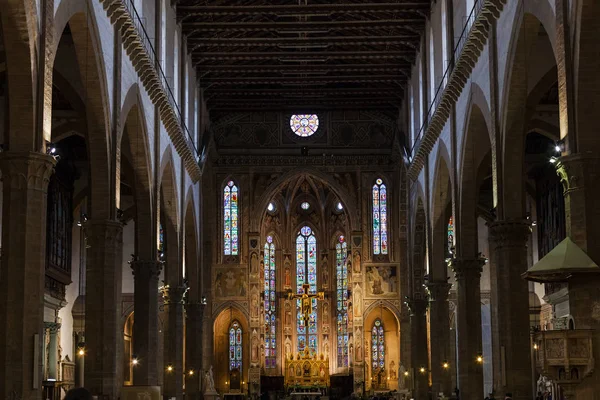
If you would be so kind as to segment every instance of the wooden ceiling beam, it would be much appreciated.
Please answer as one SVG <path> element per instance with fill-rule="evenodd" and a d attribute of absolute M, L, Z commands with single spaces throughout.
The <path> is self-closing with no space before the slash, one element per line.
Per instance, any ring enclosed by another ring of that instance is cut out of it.
<path fill-rule="evenodd" d="M 361 75 L 327 77 L 317 76 L 308 78 L 290 77 L 273 77 L 269 76 L 255 77 L 239 77 L 215 78 L 208 80 L 201 80 L 201 86 L 204 88 L 215 86 L 250 85 L 277 85 L 300 86 L 320 85 L 334 83 L 346 84 L 351 83 L 396 83 L 400 88 L 407 77 L 400 75 L 372 75 Z"/>
<path fill-rule="evenodd" d="M 264 47 L 268 46 L 283 47 L 319 47 L 335 45 L 344 45 L 349 46 L 364 45 L 368 46 L 385 45 L 400 45 L 408 47 L 412 49 L 416 49 L 419 39 L 419 35 L 412 35 L 376 36 L 371 35 L 359 36 L 333 36 L 302 38 L 303 37 L 292 37 L 288 38 L 276 37 L 263 38 L 247 37 L 221 38 L 207 37 L 199 38 L 191 37 L 187 39 L 189 47 L 193 50 L 200 47 L 218 46 L 229 47 Z"/>
<path fill-rule="evenodd" d="M 288 61 L 292 62 L 296 60 L 318 60 L 325 59 L 348 60 L 361 59 L 359 60 L 374 59 L 392 59 L 396 58 L 410 60 L 414 57 L 414 51 L 329 51 L 307 52 L 266 51 L 234 51 L 230 52 L 224 51 L 218 51 L 212 52 L 206 48 L 202 50 L 196 50 L 193 54 L 198 62 L 215 61 L 224 61 L 229 60 L 233 61 L 272 60 Z"/>
<path fill-rule="evenodd" d="M 381 3 L 345 3 L 298 5 L 253 5 L 237 6 L 179 5 L 177 9 L 178 14 L 181 15 L 181 19 L 185 19 L 196 16 L 208 15 L 213 16 L 236 15 L 295 15 L 329 13 L 383 13 L 388 14 L 402 12 L 416 12 L 420 13 L 429 11 L 430 5 L 430 0 L 419 1 L 421 2 Z"/>
<path fill-rule="evenodd" d="M 216 64 L 212 65 L 206 64 L 201 64 L 199 70 L 201 74 L 208 73 L 226 73 L 230 72 L 239 73 L 251 73 L 272 72 L 297 74 L 316 73 L 321 73 L 325 74 L 332 71 L 345 72 L 372 71 L 394 71 L 406 74 L 405 70 L 410 68 L 410 64 L 406 63 L 400 64 L 364 64 L 318 64 L 296 65 L 282 64 L 284 65 L 232 65 Z"/>
<path fill-rule="evenodd" d="M 400 18 L 396 19 L 372 20 L 344 21 L 316 21 L 292 22 L 286 21 L 264 22 L 223 22 L 205 21 L 201 22 L 193 21 L 183 23 L 184 33 L 189 31 L 188 38 L 197 33 L 221 31 L 237 31 L 280 32 L 285 33 L 286 30 L 307 32 L 312 31 L 321 31 L 326 30 L 330 31 L 349 30 L 382 29 L 388 30 L 393 29 L 415 30 L 409 25 L 423 25 L 422 17 L 418 19 L 412 18 Z"/>

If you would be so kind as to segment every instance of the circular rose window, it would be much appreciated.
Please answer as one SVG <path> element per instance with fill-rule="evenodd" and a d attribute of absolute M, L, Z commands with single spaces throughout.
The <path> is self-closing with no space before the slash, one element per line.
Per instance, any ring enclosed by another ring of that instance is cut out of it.
<path fill-rule="evenodd" d="M 290 126 L 292 131 L 297 135 L 301 137 L 308 137 L 314 134 L 318 130 L 319 124 L 319 120 L 317 114 L 303 114 L 301 115 L 292 115 L 290 119 Z"/>

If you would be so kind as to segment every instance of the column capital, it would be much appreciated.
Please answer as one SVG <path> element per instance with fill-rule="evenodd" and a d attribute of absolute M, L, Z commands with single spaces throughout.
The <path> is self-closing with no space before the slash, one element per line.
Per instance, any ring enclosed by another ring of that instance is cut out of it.
<path fill-rule="evenodd" d="M 163 297 L 163 301 L 165 305 L 174 304 L 185 304 L 185 296 L 189 288 L 186 286 L 176 286 L 172 287 L 168 285 L 166 285 L 161 289 Z"/>
<path fill-rule="evenodd" d="M 85 236 L 90 240 L 91 247 L 95 243 L 101 240 L 104 243 L 122 243 L 123 224 L 121 222 L 113 220 L 96 219 L 92 219 L 85 222 L 84 226 L 85 232 L 89 235 Z"/>
<path fill-rule="evenodd" d="M 490 231 L 490 236 L 492 239 L 495 248 L 514 247 L 522 247 L 526 246 L 531 232 L 531 224 L 528 220 L 514 219 L 502 220 L 494 221 L 488 224 Z"/>
<path fill-rule="evenodd" d="M 429 297 L 430 301 L 447 301 L 450 289 L 452 285 L 446 280 L 439 280 L 437 281 L 432 281 L 428 282 L 426 286 L 429 293 Z"/>
<path fill-rule="evenodd" d="M 9 151 L 0 153 L 0 168 L 2 172 L 2 180 L 9 188 L 22 190 L 26 189 L 39 190 L 47 193 L 48 184 L 55 167 L 56 161 L 53 156 L 35 152 L 13 152 Z"/>
<path fill-rule="evenodd" d="M 454 257 L 450 259 L 449 264 L 452 268 L 455 274 L 456 281 L 457 280 L 475 279 L 479 280 L 483 267 L 485 263 L 485 259 L 481 257 L 471 259 Z"/>
<path fill-rule="evenodd" d="M 50 334 L 57 334 L 61 327 L 61 323 L 51 322 L 44 322 L 44 328 L 48 330 Z"/>
<path fill-rule="evenodd" d="M 156 260 L 135 260 L 129 262 L 133 274 L 136 279 L 140 279 L 145 278 L 145 279 L 158 278 L 159 277 L 163 267 L 163 262 Z"/>
<path fill-rule="evenodd" d="M 591 177 L 597 175 L 596 172 L 600 166 L 600 158 L 597 154 L 590 152 L 585 152 L 581 153 L 576 153 L 560 157 L 556 164 L 556 171 L 563 185 L 564 193 L 567 194 L 572 191 L 583 189 L 589 181 Z"/>
<path fill-rule="evenodd" d="M 421 315 L 425 315 L 426 312 L 429 304 L 427 300 L 423 299 L 408 299 L 405 303 L 409 309 L 411 317 L 414 316 Z"/>

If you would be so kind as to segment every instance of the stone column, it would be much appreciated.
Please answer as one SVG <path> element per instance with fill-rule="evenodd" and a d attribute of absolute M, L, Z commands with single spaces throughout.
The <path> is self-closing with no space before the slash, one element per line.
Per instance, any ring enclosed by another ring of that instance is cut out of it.
<path fill-rule="evenodd" d="M 52 379 L 58 380 L 58 340 L 57 336 L 60 329 L 61 325 L 60 323 L 52 323 L 46 322 L 44 327 L 48 330 L 49 339 L 47 351 L 48 355 L 47 380 Z"/>
<path fill-rule="evenodd" d="M 438 281 L 432 281 L 427 284 L 429 295 L 430 329 L 431 365 L 432 394 L 435 399 L 439 392 L 443 392 L 445 396 L 450 396 L 452 388 L 450 365 L 450 342 L 449 344 L 450 335 L 449 306 L 448 297 L 451 286 L 445 279 Z"/>
<path fill-rule="evenodd" d="M 427 399 L 429 379 L 428 378 L 428 356 L 427 333 L 427 324 L 426 315 L 428 303 L 426 299 L 414 299 L 407 302 L 410 312 L 411 339 L 412 347 L 411 356 L 413 387 L 414 391 L 413 396 L 415 400 L 423 400 Z M 422 367 L 426 369 L 424 372 L 419 371 Z"/>
<path fill-rule="evenodd" d="M 483 363 L 476 360 L 482 354 L 481 307 L 480 278 L 483 266 L 485 262 L 482 258 L 469 259 L 461 258 L 453 258 L 451 262 L 457 284 L 457 326 L 458 344 L 457 355 L 458 387 L 460 391 L 460 397 L 466 399 L 475 399 L 483 397 Z"/>
<path fill-rule="evenodd" d="M 141 361 L 133 369 L 133 384 L 141 386 L 158 386 L 158 373 L 157 369 L 158 363 L 158 303 L 159 295 L 158 282 L 160 273 L 162 269 L 162 262 L 155 260 L 147 261 L 135 260 L 130 263 L 134 277 L 134 313 L 133 336 L 133 354 Z"/>
<path fill-rule="evenodd" d="M 179 286 L 171 287 L 167 285 L 163 288 L 164 312 L 166 322 L 164 336 L 164 364 L 165 362 L 164 385 L 163 390 L 165 400 L 174 397 L 178 400 L 183 400 L 183 376 L 184 372 L 183 367 L 184 303 L 184 297 L 187 290 L 186 286 Z M 173 368 L 170 372 L 167 369 L 169 365 Z"/>
<path fill-rule="evenodd" d="M 200 372 L 202 368 L 202 334 L 203 312 L 204 306 L 198 302 L 185 305 L 187 319 L 185 328 L 186 348 L 186 363 L 185 367 L 186 377 L 186 398 L 193 400 L 200 400 L 201 396 L 201 381 L 202 375 Z M 190 375 L 189 371 L 193 371 L 193 375 Z"/>
<path fill-rule="evenodd" d="M 46 247 L 47 188 L 55 163 L 52 157 L 38 153 L 26 152 L 2 152 L 0 156 L 3 186 L 2 251 L 0 277 L 0 324 L 5 328 L 0 331 L 0 398 L 17 398 L 22 400 L 37 399 L 41 398 L 42 384 L 43 312 Z"/>
<path fill-rule="evenodd" d="M 530 330 L 529 317 L 529 295 L 528 282 L 521 278 L 521 274 L 527 270 L 527 244 L 530 233 L 530 225 L 527 221 L 506 220 L 489 223 L 490 233 L 493 239 L 489 242 L 495 244 L 494 253 L 496 260 L 495 276 L 491 277 L 496 283 L 497 296 L 498 302 L 497 313 L 498 345 L 505 355 L 503 360 L 500 374 L 503 378 L 499 385 L 502 392 L 511 392 L 515 400 L 532 399 Z"/>
<path fill-rule="evenodd" d="M 92 394 L 101 397 L 106 400 L 115 400 L 119 397 L 120 387 L 122 386 L 123 328 L 121 320 L 122 314 L 121 296 L 122 292 L 122 224 L 113 220 L 97 220 L 91 219 L 84 225 L 89 244 L 86 269 L 85 324 L 86 346 L 86 357 L 84 377 L 86 388 L 90 390 Z"/>

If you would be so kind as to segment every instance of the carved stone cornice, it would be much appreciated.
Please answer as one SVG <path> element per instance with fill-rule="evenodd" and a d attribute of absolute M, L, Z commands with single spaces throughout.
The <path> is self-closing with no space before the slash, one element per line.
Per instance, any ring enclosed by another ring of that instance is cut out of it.
<path fill-rule="evenodd" d="M 496 249 L 511 247 L 526 247 L 531 231 L 531 224 L 525 220 L 498 220 L 500 221 L 495 221 L 488 224 L 490 231 L 490 236 Z"/>
<path fill-rule="evenodd" d="M 9 187 L 16 190 L 22 190 L 26 189 L 37 190 L 47 193 L 49 181 L 57 161 L 52 156 L 34 152 L 0 152 L 0 168 L 2 172 L 2 180 L 5 188 Z"/>
<path fill-rule="evenodd" d="M 401 159 L 396 154 L 366 155 L 344 155 L 322 156 L 323 155 L 307 156 L 273 155 L 219 155 L 214 164 L 219 167 L 261 166 L 268 167 L 279 166 L 283 167 L 290 166 L 310 166 L 314 167 L 329 166 L 378 166 L 399 168 Z"/>
<path fill-rule="evenodd" d="M 556 170 L 564 189 L 564 194 L 568 195 L 570 192 L 583 189 L 586 185 L 586 182 L 592 177 L 598 175 L 600 161 L 600 157 L 593 153 L 585 152 L 587 153 L 577 153 L 561 157 L 556 164 Z"/>
<path fill-rule="evenodd" d="M 482 257 L 472 259 L 458 258 L 450 258 L 449 264 L 455 273 L 455 277 L 457 281 L 462 280 L 479 280 L 486 260 Z"/>
<path fill-rule="evenodd" d="M 480 2 L 469 30 L 465 30 L 465 36 L 458 41 L 463 45 L 455 50 L 454 59 L 454 68 L 448 71 L 449 75 L 446 85 L 435 100 L 436 106 L 432 109 L 433 113 L 429 119 L 422 135 L 413 149 L 413 159 L 408 170 L 408 175 L 412 180 L 416 180 L 426 161 L 428 156 L 436 143 L 459 98 L 464 91 L 470 76 L 478 61 L 488 39 L 492 24 L 498 19 L 507 0 L 487 0 Z"/>
<path fill-rule="evenodd" d="M 438 301 L 443 302 L 448 300 L 449 294 L 450 289 L 452 285 L 445 280 L 440 281 L 431 281 L 427 283 L 427 289 L 429 293 L 429 301 Z"/>
<path fill-rule="evenodd" d="M 185 296 L 189 288 L 186 286 L 178 286 L 170 287 L 168 284 L 161 289 L 163 297 L 163 301 L 164 305 L 175 304 L 185 304 Z"/>
<path fill-rule="evenodd" d="M 135 279 L 142 279 L 146 280 L 153 279 L 158 279 L 162 270 L 163 266 L 163 262 L 156 260 L 135 260 L 130 263 L 131 269 Z"/>

